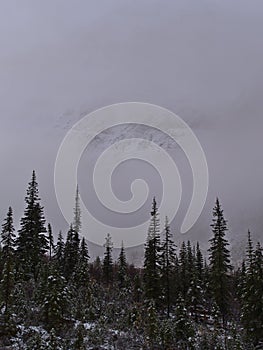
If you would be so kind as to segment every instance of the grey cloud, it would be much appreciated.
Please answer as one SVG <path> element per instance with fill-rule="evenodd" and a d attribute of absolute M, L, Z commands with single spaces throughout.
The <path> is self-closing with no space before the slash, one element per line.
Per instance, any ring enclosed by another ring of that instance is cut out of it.
<path fill-rule="evenodd" d="M 13 204 L 17 218 L 22 214 L 25 188 L 33 168 L 37 170 L 47 216 L 57 229 L 67 227 L 57 207 L 53 185 L 53 167 L 58 147 L 66 131 L 85 113 L 109 104 L 126 101 L 139 101 L 157 104 L 170 109 L 184 119 L 195 131 L 207 155 L 210 172 L 211 184 L 208 201 L 204 214 L 195 228 L 194 237 L 209 229 L 210 211 L 216 194 L 220 195 L 235 236 L 245 236 L 248 224 L 258 237 L 262 237 L 262 221 L 257 209 L 262 204 L 263 172 L 262 146 L 263 110 L 262 90 L 263 86 L 263 48 L 262 44 L 263 24 L 263 3 L 259 0 L 187 0 L 99 1 L 38 1 L 28 0 L 23 2 L 3 0 L 0 15 L 0 39 L 1 43 L 0 62 L 0 107 L 1 129 L 0 147 L 1 165 L 1 194 L 0 217 L 4 216 L 8 205 Z M 208 233 L 202 239 L 207 240 Z"/>

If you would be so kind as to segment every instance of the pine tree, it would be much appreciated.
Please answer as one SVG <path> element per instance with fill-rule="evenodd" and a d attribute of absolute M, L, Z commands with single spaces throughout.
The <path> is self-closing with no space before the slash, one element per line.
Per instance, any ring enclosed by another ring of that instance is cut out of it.
<path fill-rule="evenodd" d="M 71 225 L 67 234 L 67 237 L 64 250 L 64 273 L 67 280 L 70 278 L 77 265 L 79 260 L 80 244 L 80 240 L 78 232 L 75 231 Z"/>
<path fill-rule="evenodd" d="M 196 260 L 195 258 L 196 263 L 197 277 L 199 281 L 201 281 L 203 280 L 204 266 L 204 261 L 203 256 L 200 249 L 199 242 L 197 242 L 196 249 Z"/>
<path fill-rule="evenodd" d="M 89 266 L 88 261 L 89 263 L 89 258 L 88 247 L 84 237 L 83 237 L 81 241 L 79 255 L 79 259 L 74 269 L 73 276 L 73 281 L 75 286 L 78 290 L 88 288 L 89 282 Z"/>
<path fill-rule="evenodd" d="M 171 289 L 172 280 L 175 268 L 175 264 L 176 254 L 175 250 L 176 248 L 170 231 L 170 227 L 168 217 L 166 217 L 165 222 L 164 239 L 161 245 L 161 275 L 162 275 L 161 279 L 165 300 L 166 310 L 168 319 L 170 316 L 171 301 L 171 297 L 172 287 Z"/>
<path fill-rule="evenodd" d="M 108 233 L 105 239 L 106 241 L 104 245 L 105 249 L 103 264 L 103 275 L 106 285 L 109 285 L 113 280 L 113 265 L 112 252 L 113 246 L 110 234 Z"/>
<path fill-rule="evenodd" d="M 39 266 L 48 247 L 47 237 L 45 236 L 46 230 L 43 209 L 40 204 L 40 200 L 38 190 L 38 185 L 36 179 L 35 171 L 33 171 L 32 178 L 27 190 L 27 195 L 25 199 L 27 205 L 25 211 L 24 216 L 21 220 L 21 227 L 18 232 L 17 245 L 17 252 L 19 259 L 19 263 L 24 270 L 25 276 L 28 277 L 32 274 L 36 280 L 39 268 Z"/>
<path fill-rule="evenodd" d="M 80 200 L 79 189 L 77 185 L 75 200 L 74 215 L 73 223 L 73 227 L 74 231 L 80 234 L 81 228 L 81 217 Z"/>
<path fill-rule="evenodd" d="M 253 337 L 257 345 L 261 343 L 263 346 L 263 326 L 262 328 L 263 322 L 263 292 L 262 294 L 263 288 L 263 259 L 262 248 L 259 242 L 258 242 L 255 249 L 254 258 L 254 298 L 255 296 L 253 307 L 253 312 L 255 316 L 255 320 L 253 333 Z"/>
<path fill-rule="evenodd" d="M 48 225 L 48 239 L 49 253 L 49 257 L 50 261 L 52 257 L 52 253 L 54 249 L 54 241 L 52 229 L 50 222 Z"/>
<path fill-rule="evenodd" d="M 246 265 L 245 258 L 242 262 L 241 268 L 237 268 L 239 269 L 236 271 L 237 280 L 236 287 L 237 285 L 236 292 L 239 300 L 241 303 L 242 296 L 244 292 L 245 288 L 246 280 Z"/>
<path fill-rule="evenodd" d="M 51 266 L 45 285 L 42 291 L 42 307 L 44 318 L 45 323 L 48 328 L 59 328 L 62 324 L 61 322 L 66 314 L 69 303 L 70 295 L 68 288 L 66 285 L 66 281 L 64 277 L 60 275 L 59 271 L 53 266 Z"/>
<path fill-rule="evenodd" d="M 188 239 L 186 249 L 186 278 L 187 284 L 186 291 L 187 289 L 186 296 L 186 304 L 191 304 L 189 305 L 194 306 L 194 310 L 196 307 L 197 300 L 196 300 L 198 292 L 197 287 L 197 280 L 195 265 L 195 247 L 192 248 L 191 242 Z"/>
<path fill-rule="evenodd" d="M 204 294 L 203 271 L 203 257 L 200 251 L 199 245 L 197 242 L 197 247 L 192 249 L 191 250 L 190 245 L 188 242 L 188 254 L 189 275 L 190 283 L 189 288 L 187 294 L 187 303 L 194 317 L 196 322 L 198 322 L 200 315 L 204 313 L 204 307 L 205 301 Z M 190 260 L 189 258 L 190 254 Z"/>
<path fill-rule="evenodd" d="M 60 269 L 62 272 L 62 267 L 64 264 L 64 256 L 65 244 L 63 238 L 62 232 L 60 230 L 58 237 L 57 242 L 54 248 L 54 260 L 57 264 L 57 265 Z"/>
<path fill-rule="evenodd" d="M 254 282 L 254 251 L 253 244 L 250 231 L 248 229 L 248 235 L 246 251 L 246 258 L 243 265 L 243 278 L 241 281 L 242 290 L 241 291 L 241 300 L 243 305 L 242 310 L 242 318 L 244 325 L 248 328 L 253 328 L 249 326 L 251 315 L 251 309 L 254 302 L 253 298 L 254 288 L 253 290 Z"/>
<path fill-rule="evenodd" d="M 89 263 L 89 259 L 88 248 L 86 242 L 84 238 L 82 238 L 80 246 L 79 256 L 77 264 L 76 264 L 72 273 L 70 277 L 69 284 L 72 296 L 71 310 L 74 316 L 75 317 L 80 320 L 86 320 L 90 313 L 89 310 L 91 303 L 91 287 L 92 283 L 90 278 Z"/>
<path fill-rule="evenodd" d="M 195 268 L 195 254 L 192 248 L 191 243 L 188 239 L 187 246 L 187 278 L 190 282 L 192 281 Z"/>
<path fill-rule="evenodd" d="M 188 278 L 188 257 L 186 245 L 184 241 L 183 240 L 179 253 L 179 275 L 180 287 L 180 291 L 184 300 L 186 299 L 189 286 L 190 286 L 190 282 Z"/>
<path fill-rule="evenodd" d="M 10 206 L 6 218 L 2 226 L 1 240 L 2 246 L 2 255 L 4 259 L 5 260 L 13 256 L 15 244 L 15 235 L 14 231 L 15 231 L 13 223 L 13 212 L 11 207 Z"/>
<path fill-rule="evenodd" d="M 253 275 L 253 262 L 254 254 L 253 243 L 251 237 L 251 233 L 248 229 L 248 239 L 246 253 L 247 259 L 247 263 L 248 273 L 251 275 Z"/>
<path fill-rule="evenodd" d="M 160 243 L 160 230 L 159 215 L 157 205 L 155 198 L 153 198 L 151 217 L 147 240 L 145 247 L 144 268 L 144 283 L 145 297 L 149 300 L 154 300 L 158 305 L 158 300 L 160 297 Z"/>
<path fill-rule="evenodd" d="M 214 236 L 210 241 L 211 245 L 209 249 L 210 255 L 209 257 L 210 261 L 210 276 L 211 288 L 213 295 L 213 297 L 221 312 L 223 320 L 223 324 L 225 325 L 225 320 L 228 312 L 229 300 L 230 296 L 229 287 L 229 272 L 231 271 L 230 258 L 230 253 L 227 247 L 229 244 L 225 237 L 227 229 L 227 222 L 224 218 L 223 211 L 217 197 L 215 206 L 213 210 L 213 222 L 211 225 Z"/>
<path fill-rule="evenodd" d="M 179 259 L 176 253 L 175 257 L 174 272 L 172 278 L 172 300 L 171 300 L 173 304 L 176 303 L 178 296 L 179 298 L 180 292 L 181 283 L 180 278 L 180 268 Z"/>
<path fill-rule="evenodd" d="M 204 297 L 205 292 L 204 273 L 204 265 L 203 258 L 202 254 L 200 250 L 199 244 L 197 241 L 196 251 L 194 261 L 194 265 L 192 277 L 190 287 L 188 291 L 188 296 L 190 305 L 190 309 L 193 311 L 195 318 L 196 322 L 197 322 L 201 313 L 204 313 L 205 295 Z"/>
<path fill-rule="evenodd" d="M 84 237 L 83 237 L 81 241 L 80 248 L 80 256 L 79 258 L 81 263 L 86 264 L 84 265 L 88 265 L 88 263 L 90 258 L 88 250 L 88 246 Z"/>
<path fill-rule="evenodd" d="M 10 206 L 6 218 L 2 226 L 1 238 L 2 247 L 3 245 L 2 252 L 2 257 L 4 264 L 1 283 L 1 293 L 5 308 L 5 313 L 8 314 L 9 312 L 9 308 L 11 304 L 13 295 L 14 281 L 14 258 L 15 236 L 14 231 L 15 231 L 13 223 L 13 214 L 12 209 Z"/>
<path fill-rule="evenodd" d="M 263 299 L 262 295 L 263 285 L 263 264 L 262 249 L 258 243 L 254 252 L 253 247 L 253 241 L 252 243 L 250 232 L 248 232 L 248 241 L 246 253 L 246 272 L 245 279 L 243 287 L 242 304 L 242 313 L 241 318 L 247 334 L 248 338 L 252 340 L 255 346 L 263 340 L 263 333 L 262 329 L 263 317 Z"/>
<path fill-rule="evenodd" d="M 127 277 L 127 264 L 125 251 L 123 241 L 122 244 L 120 254 L 118 258 L 118 279 L 120 287 L 122 288 L 126 285 L 125 284 Z"/>

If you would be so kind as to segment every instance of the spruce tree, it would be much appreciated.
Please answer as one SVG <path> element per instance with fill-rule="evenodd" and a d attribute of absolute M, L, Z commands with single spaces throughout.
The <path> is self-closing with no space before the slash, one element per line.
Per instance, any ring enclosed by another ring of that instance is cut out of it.
<path fill-rule="evenodd" d="M 227 222 L 224 218 L 223 211 L 217 197 L 215 206 L 213 210 L 213 222 L 211 225 L 214 236 L 210 241 L 209 255 L 210 265 L 210 284 L 214 300 L 219 308 L 223 319 L 223 323 L 225 326 L 225 322 L 228 311 L 229 301 L 230 296 L 229 287 L 229 272 L 231 271 L 230 258 L 230 253 L 227 247 L 229 244 L 225 237 L 227 230 Z"/>
<path fill-rule="evenodd" d="M 13 212 L 11 207 L 9 207 L 8 211 L 7 216 L 2 226 L 1 238 L 2 250 L 2 256 L 4 260 L 13 257 L 14 250 L 15 244 L 15 231 L 13 223 Z"/>
<path fill-rule="evenodd" d="M 112 253 L 113 245 L 110 234 L 108 233 L 105 239 L 106 241 L 104 245 L 105 249 L 103 263 L 103 275 L 106 285 L 109 285 L 113 280 L 113 264 Z"/>
<path fill-rule="evenodd" d="M 191 243 L 188 239 L 187 246 L 187 278 L 189 281 L 190 282 L 192 281 L 195 268 L 195 256 L 194 249 L 192 249 Z"/>
<path fill-rule="evenodd" d="M 84 237 L 83 237 L 81 241 L 79 254 L 79 258 L 77 263 L 75 266 L 73 274 L 73 279 L 74 285 L 78 290 L 88 288 L 89 282 L 89 266 L 88 261 L 89 263 L 89 258 L 88 247 Z"/>
<path fill-rule="evenodd" d="M 243 285 L 242 306 L 242 312 L 241 319 L 246 331 L 248 338 L 253 341 L 254 345 L 258 345 L 259 343 L 263 341 L 263 333 L 262 329 L 263 319 L 263 299 L 262 295 L 263 285 L 263 262 L 262 249 L 258 243 L 255 250 L 253 248 L 253 241 L 252 243 L 250 232 L 248 232 L 248 241 L 246 253 L 246 269 L 245 280 Z"/>
<path fill-rule="evenodd" d="M 71 307 L 75 318 L 83 320 L 89 316 L 89 310 L 91 303 L 91 283 L 89 267 L 89 259 L 88 248 L 86 242 L 84 238 L 82 238 L 80 246 L 79 256 L 78 261 L 74 268 L 73 272 L 70 278 L 70 282 L 69 284 L 71 288 L 72 297 L 73 301 Z"/>
<path fill-rule="evenodd" d="M 19 259 L 19 263 L 22 267 L 26 277 L 30 277 L 31 274 L 36 279 L 41 261 L 48 247 L 47 237 L 45 235 L 46 232 L 44 215 L 43 212 L 43 208 L 40 204 L 39 194 L 35 171 L 33 171 L 32 177 L 27 190 L 27 195 L 25 199 L 27 205 L 24 214 L 24 216 L 21 220 L 21 227 L 18 233 L 18 237 L 16 242 L 17 246 L 17 254 Z"/>
<path fill-rule="evenodd" d="M 73 223 L 73 227 L 74 231 L 80 234 L 81 228 L 81 217 L 80 200 L 79 190 L 78 186 L 77 186 L 75 198 L 74 214 Z"/>
<path fill-rule="evenodd" d="M 203 281 L 204 265 L 204 261 L 203 256 L 200 249 L 199 242 L 197 242 L 196 249 L 196 257 L 195 262 L 196 266 L 197 276 L 199 281 Z"/>
<path fill-rule="evenodd" d="M 48 239 L 49 253 L 49 257 L 50 261 L 52 257 L 52 253 L 54 249 L 54 241 L 52 229 L 50 222 L 48 225 Z"/>
<path fill-rule="evenodd" d="M 263 259 L 262 248 L 259 242 L 258 242 L 255 249 L 254 258 L 254 296 L 253 313 L 255 317 L 255 320 L 253 333 L 253 337 L 255 344 L 259 345 L 259 344 L 263 345 Z"/>
<path fill-rule="evenodd" d="M 188 295 L 190 298 L 191 307 L 193 311 L 195 316 L 195 320 L 198 321 L 200 314 L 204 312 L 205 298 L 205 294 L 204 271 L 204 265 L 203 256 L 200 250 L 199 243 L 197 242 L 195 257 L 195 264 L 191 283 L 190 288 Z"/>
<path fill-rule="evenodd" d="M 64 263 L 64 254 L 65 244 L 63 238 L 62 232 L 60 230 L 58 237 L 57 242 L 54 248 L 54 261 L 56 262 L 58 267 L 62 270 L 62 267 Z"/>
<path fill-rule="evenodd" d="M 2 248 L 2 257 L 4 264 L 1 283 L 1 295 L 4 305 L 5 309 L 5 313 L 8 314 L 9 312 L 9 308 L 12 302 L 14 283 L 14 257 L 15 237 L 13 221 L 13 214 L 12 209 L 10 206 L 6 218 L 2 226 L 1 238 Z"/>
<path fill-rule="evenodd" d="M 148 235 L 145 247 L 144 266 L 144 283 L 145 297 L 149 300 L 153 300 L 158 303 L 158 299 L 160 298 L 160 288 L 161 290 L 160 281 L 160 230 L 159 215 L 157 205 L 155 198 L 153 199 L 150 224 L 148 232 Z"/>
<path fill-rule="evenodd" d="M 171 301 L 172 285 L 172 280 L 175 268 L 175 264 L 176 254 L 175 250 L 176 248 L 172 236 L 168 219 L 166 216 L 165 220 L 164 239 L 161 245 L 161 278 L 162 286 L 165 298 L 165 304 L 166 306 L 167 318 L 171 317 L 170 316 Z"/>
<path fill-rule="evenodd" d="M 80 248 L 80 252 L 79 257 L 80 263 L 85 265 L 88 266 L 88 263 L 90 258 L 88 250 L 88 246 L 84 237 L 83 237 L 81 241 Z"/>
<path fill-rule="evenodd" d="M 125 251 L 123 241 L 122 244 L 120 254 L 118 258 L 118 279 L 120 287 L 122 288 L 126 285 L 125 284 L 127 277 L 127 264 Z"/>
<path fill-rule="evenodd" d="M 71 225 L 67 234 L 67 237 L 64 250 L 64 273 L 67 280 L 70 278 L 77 265 L 79 260 L 80 244 L 80 240 L 78 232 L 74 230 L 72 225 Z"/>
<path fill-rule="evenodd" d="M 185 243 L 183 240 L 179 253 L 179 274 L 180 288 L 180 292 L 184 300 L 186 299 L 189 286 L 190 286 L 190 282 L 188 278 L 188 257 L 187 248 Z"/>
<path fill-rule="evenodd" d="M 66 280 L 53 265 L 50 269 L 45 286 L 42 291 L 42 308 L 45 322 L 46 326 L 50 329 L 55 328 L 59 328 L 63 324 L 62 322 L 67 312 L 68 304 L 69 306 L 70 295 L 68 287 L 66 285 Z"/>
<path fill-rule="evenodd" d="M 205 301 L 204 294 L 203 271 L 203 257 L 200 251 L 199 245 L 197 242 L 197 247 L 192 249 L 191 248 L 192 256 L 188 260 L 188 264 L 190 267 L 190 274 L 189 272 L 190 283 L 189 288 L 187 294 L 187 303 L 194 317 L 196 322 L 198 322 L 200 315 L 204 313 L 204 307 Z M 190 244 L 188 244 L 188 256 L 189 258 L 190 251 Z"/>
<path fill-rule="evenodd" d="M 251 233 L 248 229 L 248 237 L 246 253 L 247 261 L 247 268 L 248 272 L 252 277 L 253 273 L 253 264 L 254 254 L 253 243 L 251 237 Z"/>

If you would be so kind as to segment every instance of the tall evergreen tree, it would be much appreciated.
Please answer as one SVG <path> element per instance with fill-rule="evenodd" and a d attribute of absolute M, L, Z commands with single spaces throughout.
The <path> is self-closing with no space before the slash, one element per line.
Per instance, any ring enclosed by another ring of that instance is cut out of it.
<path fill-rule="evenodd" d="M 200 315 L 204 313 L 204 308 L 205 300 L 204 295 L 205 289 L 204 291 L 203 274 L 203 257 L 200 250 L 198 242 L 196 248 L 190 249 L 190 245 L 188 242 L 188 258 L 190 285 L 187 294 L 187 303 L 191 312 L 194 317 L 196 322 L 199 322 Z M 189 260 L 189 254 L 191 255 Z"/>
<path fill-rule="evenodd" d="M 42 303 L 42 307 L 44 319 L 46 326 L 50 329 L 54 328 L 58 328 L 61 326 L 63 318 L 66 314 L 69 303 L 70 295 L 69 291 L 66 285 L 66 281 L 64 277 L 60 274 L 56 268 L 52 266 L 48 274 L 47 279 L 45 286 L 41 292 Z"/>
<path fill-rule="evenodd" d="M 80 246 L 80 240 L 78 232 L 74 230 L 72 225 L 71 224 L 68 232 L 64 250 L 64 273 L 67 280 L 70 278 L 74 270 L 77 265 L 79 260 Z"/>
<path fill-rule="evenodd" d="M 108 286 L 113 280 L 113 264 L 112 253 L 113 245 L 110 234 L 108 233 L 105 240 L 106 240 L 104 247 L 105 247 L 105 250 L 103 262 L 103 274 L 104 280 Z"/>
<path fill-rule="evenodd" d="M 89 258 L 88 247 L 84 237 L 83 237 L 81 241 L 79 255 L 78 261 L 74 269 L 73 278 L 75 286 L 79 289 L 87 288 L 89 283 L 89 266 L 88 261 L 89 263 Z"/>
<path fill-rule="evenodd" d="M 153 199 L 150 224 L 148 232 L 148 235 L 145 247 L 144 268 L 144 283 L 145 297 L 149 300 L 154 300 L 156 303 L 160 297 L 160 243 L 160 229 L 159 214 L 155 197 Z"/>
<path fill-rule="evenodd" d="M 40 204 L 39 194 L 35 171 L 33 171 L 32 177 L 27 190 L 27 195 L 25 199 L 27 205 L 25 211 L 24 216 L 21 220 L 21 227 L 18 232 L 17 245 L 17 252 L 19 259 L 19 263 L 27 276 L 33 275 L 36 278 L 42 258 L 48 247 L 47 237 L 45 235 L 46 232 L 44 215 L 43 212 L 43 208 Z"/>
<path fill-rule="evenodd" d="M 56 262 L 58 267 L 62 270 L 62 267 L 64 263 L 64 254 L 65 244 L 63 238 L 62 232 L 60 230 L 58 237 L 57 242 L 54 248 L 54 261 Z"/>
<path fill-rule="evenodd" d="M 126 285 L 125 284 L 127 277 L 127 264 L 125 251 L 123 241 L 122 244 L 120 254 L 118 258 L 118 278 L 120 287 L 122 288 Z"/>
<path fill-rule="evenodd" d="M 71 304 L 74 315 L 77 319 L 85 320 L 90 314 L 90 309 L 92 302 L 91 291 L 92 293 L 92 285 L 90 277 L 89 260 L 88 247 L 84 237 L 83 237 L 81 241 L 78 261 L 74 268 L 73 272 L 70 279 L 70 283 L 72 295 L 72 297 L 74 300 Z"/>
<path fill-rule="evenodd" d="M 80 248 L 80 257 L 79 255 L 80 263 L 83 264 L 88 265 L 88 263 L 90 258 L 88 250 L 88 246 L 84 237 L 83 237 L 81 241 Z"/>
<path fill-rule="evenodd" d="M 74 231 L 80 234 L 81 228 L 81 217 L 80 200 L 79 190 L 78 186 L 77 186 L 75 198 L 74 214 L 73 223 L 73 227 Z"/>
<path fill-rule="evenodd" d="M 50 222 L 48 225 L 48 239 L 49 253 L 49 257 L 50 261 L 52 257 L 52 253 L 54 250 L 54 241 L 52 229 Z"/>
<path fill-rule="evenodd" d="M 210 241 L 209 255 L 210 263 L 210 280 L 213 297 L 216 303 L 220 310 L 223 319 L 223 323 L 225 326 L 225 322 L 228 311 L 229 301 L 230 296 L 229 287 L 229 272 L 231 271 L 230 258 L 230 253 L 227 247 L 229 244 L 225 237 L 227 230 L 227 222 L 224 218 L 223 211 L 217 197 L 215 206 L 213 210 L 213 222 L 211 225 L 214 236 Z"/>
<path fill-rule="evenodd" d="M 255 251 L 253 248 L 253 243 L 251 237 L 250 232 L 248 232 L 248 241 L 246 253 L 246 268 L 245 279 L 243 283 L 242 308 L 242 313 L 241 318 L 247 334 L 248 338 L 252 340 L 255 346 L 256 345 L 263 341 L 263 333 L 262 329 L 263 319 L 263 298 L 262 294 L 263 286 L 263 262 L 262 249 L 259 243 L 257 245 Z"/>
<path fill-rule="evenodd" d="M 248 229 L 248 238 L 246 252 L 247 264 L 247 268 L 248 272 L 252 277 L 253 273 L 253 266 L 254 252 L 253 243 L 251 237 L 251 233 Z"/>
<path fill-rule="evenodd" d="M 15 231 L 13 221 L 13 212 L 11 207 L 9 207 L 8 211 L 7 216 L 2 226 L 1 238 L 2 250 L 2 255 L 4 259 L 5 260 L 13 256 L 15 244 Z"/>
<path fill-rule="evenodd" d="M 161 245 L 161 272 L 162 276 L 161 279 L 163 290 L 165 296 L 165 300 L 167 315 L 168 319 L 170 316 L 171 300 L 172 284 L 172 280 L 175 269 L 176 252 L 175 251 L 176 248 L 173 240 L 168 219 L 166 216 L 165 221 L 164 239 Z"/>
<path fill-rule="evenodd" d="M 253 335 L 256 345 L 261 344 L 263 347 L 263 326 L 262 328 L 263 322 L 263 292 L 262 294 L 263 288 L 263 259 L 262 248 L 259 242 L 256 245 L 254 256 L 254 296 L 255 296 L 253 308 L 253 312 L 255 316 L 255 321 Z"/>
<path fill-rule="evenodd" d="M 196 257 L 195 261 L 197 273 L 198 280 L 201 281 L 203 280 L 204 261 L 203 256 L 200 249 L 199 242 L 197 242 L 196 249 Z"/>
<path fill-rule="evenodd" d="M 12 301 L 14 284 L 14 257 L 15 237 L 13 221 L 13 214 L 12 209 L 10 206 L 6 218 L 2 226 L 1 239 L 3 253 L 2 258 L 4 262 L 3 274 L 1 282 L 1 296 L 4 303 L 5 313 L 8 314 L 9 312 L 9 307 Z"/>
<path fill-rule="evenodd" d="M 187 277 L 190 282 L 193 278 L 193 276 L 195 268 L 195 258 L 194 247 L 193 249 L 191 243 L 188 239 L 187 246 Z"/>
<path fill-rule="evenodd" d="M 187 296 L 188 289 L 190 285 L 190 282 L 188 278 L 188 257 L 187 248 L 185 243 L 183 240 L 179 253 L 179 271 L 180 279 L 179 277 L 180 285 L 180 291 L 183 298 L 185 300 Z"/>

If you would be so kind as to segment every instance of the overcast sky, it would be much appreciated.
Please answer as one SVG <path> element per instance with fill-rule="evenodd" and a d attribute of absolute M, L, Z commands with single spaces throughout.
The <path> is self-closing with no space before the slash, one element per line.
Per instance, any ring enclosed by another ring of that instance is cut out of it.
<path fill-rule="evenodd" d="M 1 181 L 0 219 L 4 218 L 9 205 L 13 206 L 17 222 L 23 212 L 25 191 L 33 168 L 37 172 L 41 196 L 47 218 L 53 223 L 56 231 L 60 228 L 66 230 L 66 224 L 57 206 L 53 183 L 54 164 L 58 148 L 67 130 L 86 113 L 109 104 L 127 101 L 137 101 L 153 103 L 170 109 L 182 118 L 192 127 L 199 139 L 206 154 L 210 173 L 210 189 L 204 213 L 197 224 L 197 233 L 207 229 L 215 196 L 219 195 L 234 236 L 244 236 L 249 226 L 256 237 L 262 237 L 263 183 L 263 143 L 262 139 L 263 123 L 263 0 L 124 0 L 87 1 L 51 0 L 42 1 L 34 0 L 0 0 L 0 102 L 1 133 L 0 142 Z"/>

